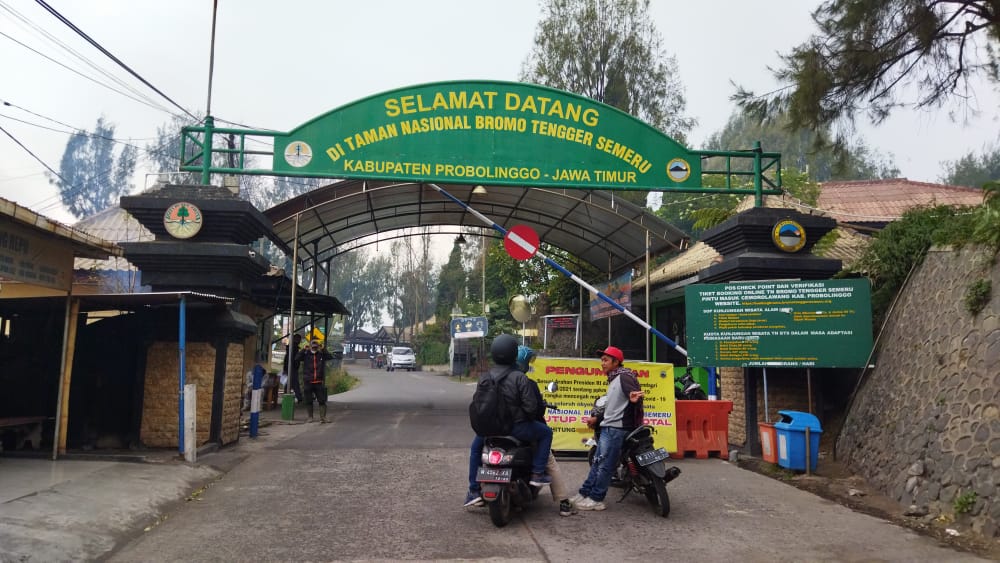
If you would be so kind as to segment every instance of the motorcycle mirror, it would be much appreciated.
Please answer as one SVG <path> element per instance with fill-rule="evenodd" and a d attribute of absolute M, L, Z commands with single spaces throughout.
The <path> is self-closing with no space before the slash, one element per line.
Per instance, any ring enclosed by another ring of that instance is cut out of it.
<path fill-rule="evenodd" d="M 546 389 L 549 393 L 555 393 L 558 389 L 558 385 L 556 381 L 552 381 L 547 384 Z"/>

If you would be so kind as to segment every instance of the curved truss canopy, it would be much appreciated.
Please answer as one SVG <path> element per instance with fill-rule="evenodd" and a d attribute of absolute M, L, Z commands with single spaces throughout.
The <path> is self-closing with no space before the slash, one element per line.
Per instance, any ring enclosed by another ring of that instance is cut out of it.
<path fill-rule="evenodd" d="M 647 232 L 649 237 L 649 251 L 653 256 L 687 247 L 688 238 L 686 234 L 638 206 L 614 196 L 614 192 L 487 186 L 487 194 L 473 194 L 474 185 L 450 184 L 441 187 L 506 230 L 515 225 L 528 225 L 537 232 L 542 242 L 565 251 L 601 271 L 616 273 L 645 259 Z M 298 219 L 298 240 L 300 256 L 305 253 L 304 261 L 322 263 L 340 254 L 374 242 L 373 236 L 414 227 L 435 226 L 482 227 L 493 233 L 497 233 L 456 203 L 449 200 L 426 184 L 367 181 L 342 181 L 320 188 L 284 202 L 266 211 L 265 215 L 273 222 L 275 236 L 290 249 L 296 237 L 296 215 Z"/>

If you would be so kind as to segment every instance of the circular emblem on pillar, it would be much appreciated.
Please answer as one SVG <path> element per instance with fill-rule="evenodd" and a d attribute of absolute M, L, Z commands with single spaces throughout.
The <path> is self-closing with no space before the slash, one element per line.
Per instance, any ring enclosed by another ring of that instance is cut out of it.
<path fill-rule="evenodd" d="M 793 220 L 782 220 L 775 225 L 772 231 L 772 240 L 776 247 L 781 250 L 786 252 L 793 253 L 802 249 L 806 242 L 806 235 L 802 226 Z"/>
<path fill-rule="evenodd" d="M 163 223 L 167 233 L 176 238 L 181 239 L 187 239 L 192 237 L 198 233 L 202 227 L 203 219 L 201 210 L 196 206 L 188 202 L 177 202 L 169 207 L 164 214 Z"/>

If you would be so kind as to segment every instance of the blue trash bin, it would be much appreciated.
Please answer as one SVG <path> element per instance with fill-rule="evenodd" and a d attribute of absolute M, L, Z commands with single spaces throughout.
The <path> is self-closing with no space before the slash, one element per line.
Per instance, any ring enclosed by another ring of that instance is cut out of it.
<path fill-rule="evenodd" d="M 820 437 L 822 430 L 818 419 L 813 414 L 797 411 L 783 410 L 778 412 L 782 420 L 774 424 L 777 437 L 778 465 L 788 469 L 802 471 L 806 470 L 806 429 L 809 429 L 809 463 L 811 470 L 815 471 L 817 463 Z"/>

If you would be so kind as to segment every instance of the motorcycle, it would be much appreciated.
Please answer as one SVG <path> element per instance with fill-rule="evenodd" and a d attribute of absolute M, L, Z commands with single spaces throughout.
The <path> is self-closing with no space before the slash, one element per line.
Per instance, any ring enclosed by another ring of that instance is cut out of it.
<path fill-rule="evenodd" d="M 531 444 L 525 443 L 511 436 L 485 436 L 482 457 L 482 463 L 477 474 L 477 480 L 480 484 L 482 500 L 486 503 L 492 523 L 497 527 L 503 527 L 511 521 L 513 508 L 522 508 L 537 497 L 541 487 L 530 485 L 533 451 Z"/>
<path fill-rule="evenodd" d="M 669 458 L 668 452 L 663 448 L 655 448 L 653 442 L 653 427 L 645 425 L 630 432 L 624 439 L 616 470 L 611 483 L 612 487 L 624 488 L 624 492 L 618 502 L 622 502 L 633 491 L 641 493 L 653 507 L 653 511 L 663 517 L 668 517 L 670 510 L 670 501 L 666 485 L 680 475 L 681 469 L 675 466 L 667 467 L 665 460 Z M 595 437 L 583 440 L 590 448 L 588 452 L 588 462 L 593 465 L 600 425 L 598 420 L 595 424 Z M 603 418 L 603 412 L 607 397 L 603 396 L 596 401 L 591 417 Z"/>
<path fill-rule="evenodd" d="M 477 481 L 480 485 L 482 499 L 487 506 L 492 523 L 497 527 L 504 527 L 511 521 L 513 510 L 522 508 L 537 498 L 541 487 L 530 485 L 530 479 L 532 470 L 533 444 L 521 441 L 512 436 L 486 436 L 484 440 L 481 463 L 477 473 Z M 546 390 L 553 393 L 556 389 L 556 382 L 551 382 Z M 547 409 L 557 409 L 553 404 L 545 403 Z"/>
<path fill-rule="evenodd" d="M 680 400 L 708 400 L 706 393 L 702 390 L 700 384 L 694 379 L 689 366 L 682 376 L 675 381 L 675 399 Z"/>

